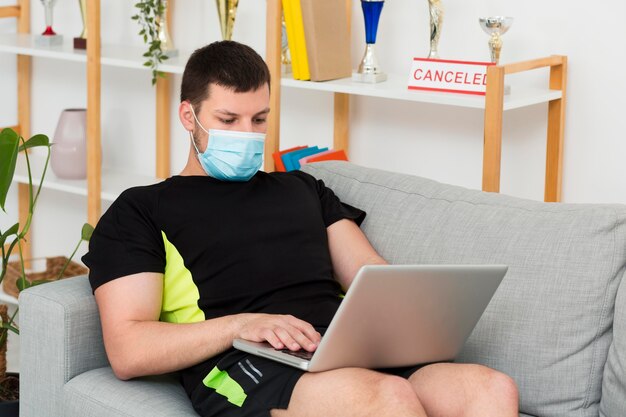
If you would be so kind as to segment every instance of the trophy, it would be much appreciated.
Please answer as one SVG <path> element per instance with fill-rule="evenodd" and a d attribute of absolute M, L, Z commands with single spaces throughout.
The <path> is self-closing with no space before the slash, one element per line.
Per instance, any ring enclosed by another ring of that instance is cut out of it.
<path fill-rule="evenodd" d="M 43 4 L 45 12 L 45 20 L 46 28 L 44 32 L 36 37 L 36 42 L 38 45 L 47 46 L 62 44 L 62 35 L 56 34 L 52 28 L 53 20 L 53 8 L 57 0 L 41 0 L 42 5 Z"/>
<path fill-rule="evenodd" d="M 288 45 L 288 41 L 284 13 L 282 14 L 281 31 L 281 62 L 282 74 L 288 74 L 292 72 L 290 53 Z"/>
<path fill-rule="evenodd" d="M 354 81 L 371 83 L 377 83 L 387 80 L 387 75 L 380 70 L 374 49 L 380 15 L 384 4 L 384 0 L 361 0 L 361 3 L 364 16 L 366 37 L 366 49 L 362 60 L 358 68 L 357 72 L 353 73 L 352 78 Z"/>
<path fill-rule="evenodd" d="M 83 24 L 83 29 L 80 36 L 73 38 L 73 45 L 74 49 L 86 49 L 87 39 L 86 13 L 86 6 L 87 0 L 78 0 L 81 12 L 81 16 Z"/>
<path fill-rule="evenodd" d="M 430 59 L 439 59 L 438 46 L 439 40 L 441 33 L 441 29 L 443 21 L 443 9 L 441 4 L 441 0 L 428 0 L 429 4 L 430 26 L 430 51 L 428 57 Z"/>
<path fill-rule="evenodd" d="M 222 36 L 223 40 L 231 40 L 232 38 L 233 31 L 236 15 L 239 0 L 216 0 Z"/>
<path fill-rule="evenodd" d="M 494 16 L 494 17 L 479 18 L 479 22 L 482 28 L 490 37 L 489 44 L 491 56 L 491 61 L 497 65 L 499 63 L 502 44 L 501 36 L 507 32 L 513 22 L 513 17 Z"/>
<path fill-rule="evenodd" d="M 174 48 L 174 46 L 168 31 L 168 0 L 161 0 L 163 5 L 163 13 L 159 16 L 156 17 L 156 19 L 158 30 L 158 38 L 161 43 L 161 50 L 165 56 L 170 57 L 174 57 L 178 55 L 178 50 Z"/>

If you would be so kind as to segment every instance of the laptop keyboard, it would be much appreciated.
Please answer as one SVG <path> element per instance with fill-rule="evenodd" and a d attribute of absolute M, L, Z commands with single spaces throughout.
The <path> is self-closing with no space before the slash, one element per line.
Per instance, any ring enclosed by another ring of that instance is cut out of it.
<path fill-rule="evenodd" d="M 306 360 L 310 360 L 315 352 L 311 352 L 301 349 L 297 351 L 292 351 L 288 349 L 274 349 L 276 350 L 283 353 L 302 359 Z"/>

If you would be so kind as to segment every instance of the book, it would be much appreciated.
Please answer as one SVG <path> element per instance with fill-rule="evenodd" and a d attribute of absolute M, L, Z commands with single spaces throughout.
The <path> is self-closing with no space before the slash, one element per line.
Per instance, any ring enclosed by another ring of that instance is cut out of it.
<path fill-rule="evenodd" d="M 293 29 L 296 46 L 297 63 L 299 68 L 299 80 L 309 80 L 310 76 L 306 42 L 304 28 L 301 5 L 301 0 L 286 0 L 292 4 L 290 4 L 291 8 Z M 292 55 L 292 61 L 293 59 L 293 53 Z"/>
<path fill-rule="evenodd" d="M 293 15 L 291 3 L 292 0 L 282 0 L 283 11 L 285 20 L 285 24 L 287 35 L 287 39 L 288 45 L 290 52 L 292 64 L 292 74 L 294 79 L 300 79 L 300 74 L 297 50 L 297 45 L 295 39 L 295 30 L 294 32 L 295 25 L 293 19 Z"/>
<path fill-rule="evenodd" d="M 351 63 L 351 50 L 350 35 L 348 29 L 348 19 L 345 1 L 331 0 L 295 0 L 300 2 L 304 33 L 306 42 L 306 49 L 308 67 L 311 81 L 322 81 L 341 78 L 350 77 L 352 72 Z"/>
<path fill-rule="evenodd" d="M 316 154 L 309 156 L 300 159 L 300 165 L 303 165 L 309 163 L 319 162 L 323 161 L 336 160 L 348 161 L 348 159 L 344 151 L 345 150 L 334 150 L 332 149 L 327 151 Z"/>
<path fill-rule="evenodd" d="M 299 160 L 303 157 L 319 153 L 326 151 L 328 148 L 320 148 L 317 146 L 313 146 L 315 147 L 311 147 L 287 153 L 282 156 L 283 161 L 286 171 L 298 170 L 300 167 Z"/>
<path fill-rule="evenodd" d="M 273 153 L 273 157 L 275 164 L 276 171 L 281 172 L 286 172 L 286 168 L 285 167 L 282 159 L 281 156 L 287 153 L 307 148 L 307 146 L 298 146 L 296 147 L 295 147 Z"/>

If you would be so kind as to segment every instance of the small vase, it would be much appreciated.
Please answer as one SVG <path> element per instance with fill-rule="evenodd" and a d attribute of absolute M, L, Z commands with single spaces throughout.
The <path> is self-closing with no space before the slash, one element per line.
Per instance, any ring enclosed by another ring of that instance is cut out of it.
<path fill-rule="evenodd" d="M 51 149 L 51 166 L 52 170 L 57 177 L 63 179 L 86 179 L 86 109 L 66 109 L 61 114 L 55 132 Z"/>

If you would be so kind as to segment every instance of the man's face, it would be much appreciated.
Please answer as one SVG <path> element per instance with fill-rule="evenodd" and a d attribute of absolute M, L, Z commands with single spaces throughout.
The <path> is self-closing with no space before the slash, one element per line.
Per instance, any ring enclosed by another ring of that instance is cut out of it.
<path fill-rule="evenodd" d="M 247 132 L 266 133 L 267 127 L 267 118 L 269 111 L 269 101 L 270 97 L 269 88 L 267 84 L 255 91 L 237 93 L 230 89 L 213 84 L 210 87 L 209 98 L 203 101 L 196 115 L 201 124 L 206 130 L 213 129 L 242 131 Z M 194 137 L 202 145 L 201 150 L 206 147 L 207 134 L 196 124 L 194 131 Z"/>

